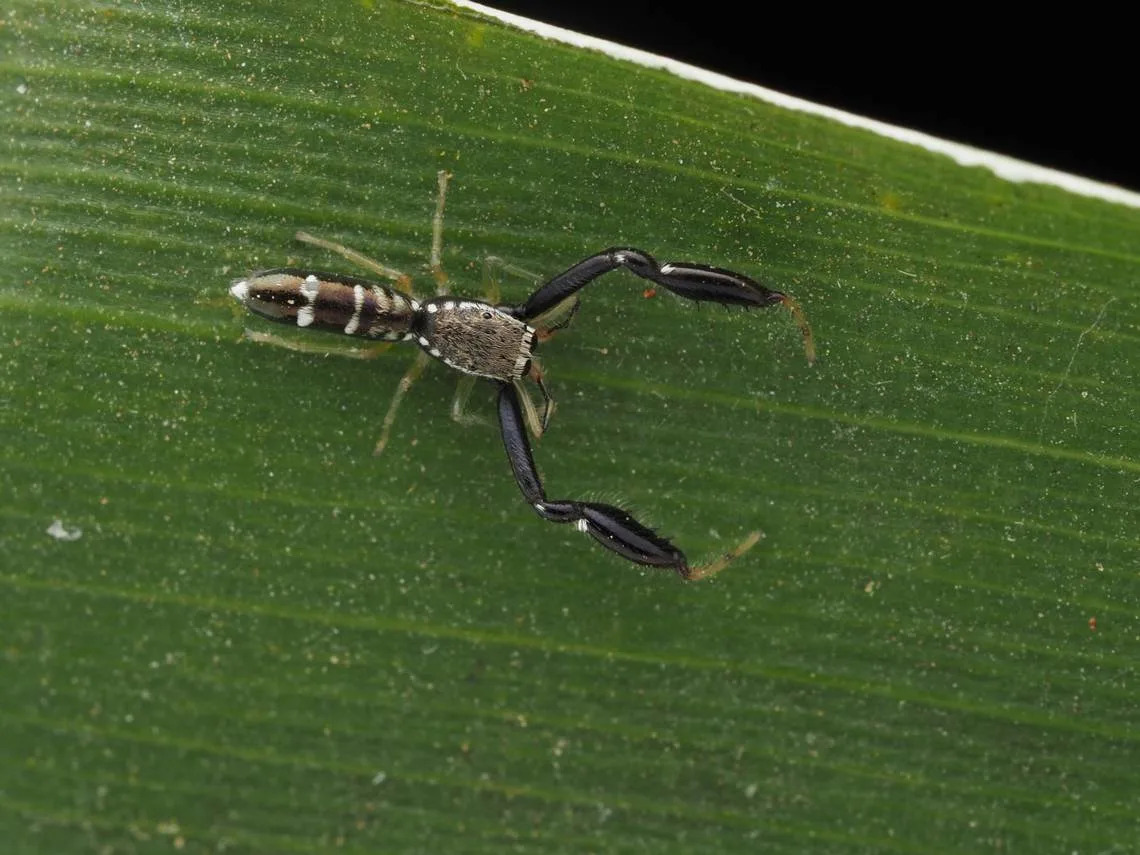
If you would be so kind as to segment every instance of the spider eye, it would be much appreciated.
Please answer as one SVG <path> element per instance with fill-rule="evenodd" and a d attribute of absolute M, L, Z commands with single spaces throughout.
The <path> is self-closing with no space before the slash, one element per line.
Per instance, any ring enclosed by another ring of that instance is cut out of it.
<path fill-rule="evenodd" d="M 490 320 L 492 317 L 492 313 L 489 311 L 484 311 L 483 316 L 484 319 Z"/>

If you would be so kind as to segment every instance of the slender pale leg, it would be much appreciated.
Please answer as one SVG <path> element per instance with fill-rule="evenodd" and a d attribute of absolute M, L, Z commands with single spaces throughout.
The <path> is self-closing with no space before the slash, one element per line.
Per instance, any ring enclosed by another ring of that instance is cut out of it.
<path fill-rule="evenodd" d="M 436 296 L 442 295 L 448 278 L 442 267 L 443 221 L 447 187 L 452 174 L 444 170 L 437 172 L 438 191 L 436 207 L 432 220 L 432 238 L 429 259 L 429 268 L 436 285 Z M 400 381 L 392 398 L 381 428 L 381 433 L 374 450 L 374 455 L 380 455 L 387 445 L 394 420 L 404 397 L 429 364 L 430 357 L 421 350 Z M 459 406 L 460 416 L 462 413 L 462 402 Z M 457 405 L 453 404 L 453 418 Z"/>
<path fill-rule="evenodd" d="M 365 360 L 375 358 L 391 348 L 393 342 L 381 342 L 362 347 L 349 347 L 288 337 L 266 332 L 251 330 L 246 328 L 243 336 L 248 340 L 258 343 L 271 345 L 296 352 Z"/>
<path fill-rule="evenodd" d="M 394 282 L 402 290 L 410 293 L 412 280 L 410 276 L 388 266 L 344 245 L 316 237 L 303 231 L 298 231 L 295 235 L 296 240 L 334 252 L 363 268 L 371 271 Z"/>

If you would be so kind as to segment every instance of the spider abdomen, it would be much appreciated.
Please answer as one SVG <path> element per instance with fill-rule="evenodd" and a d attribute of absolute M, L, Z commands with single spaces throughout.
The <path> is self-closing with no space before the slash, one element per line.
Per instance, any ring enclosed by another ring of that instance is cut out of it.
<path fill-rule="evenodd" d="M 370 339 L 395 340 L 410 338 L 415 315 L 420 308 L 418 302 L 402 292 L 367 280 L 341 274 L 315 272 L 296 268 L 277 268 L 258 273 L 234 283 L 230 290 L 248 309 L 270 320 Z"/>

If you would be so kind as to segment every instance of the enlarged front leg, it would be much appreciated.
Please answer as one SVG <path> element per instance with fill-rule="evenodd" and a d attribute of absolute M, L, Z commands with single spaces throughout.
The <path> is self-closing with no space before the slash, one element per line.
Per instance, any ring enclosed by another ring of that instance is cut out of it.
<path fill-rule="evenodd" d="M 779 304 L 790 310 L 801 330 L 809 363 L 814 361 L 815 355 L 813 336 L 805 315 L 796 301 L 784 293 L 770 289 L 744 275 L 719 268 L 686 262 L 660 264 L 646 252 L 633 248 L 614 247 L 583 260 L 537 289 L 524 304 L 511 310 L 517 317 L 528 321 L 548 311 L 600 276 L 621 267 L 686 299 L 747 307 L 764 307 Z"/>
<path fill-rule="evenodd" d="M 684 579 L 693 580 L 712 576 L 760 540 L 760 532 L 753 532 L 734 550 L 711 563 L 695 567 L 690 566 L 684 553 L 666 539 L 642 524 L 621 508 L 603 503 L 548 499 L 535 465 L 524 423 L 517 392 L 512 384 L 502 384 L 498 403 L 503 441 L 517 483 L 526 500 L 543 519 L 559 523 L 573 523 L 578 530 L 589 534 L 602 545 L 635 563 L 674 570 Z"/>

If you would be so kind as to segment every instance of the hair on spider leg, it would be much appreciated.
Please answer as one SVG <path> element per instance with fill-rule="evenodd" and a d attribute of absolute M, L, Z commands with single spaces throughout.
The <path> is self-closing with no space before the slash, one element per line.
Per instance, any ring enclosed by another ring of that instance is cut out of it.
<path fill-rule="evenodd" d="M 615 489 L 598 489 L 585 491 L 584 501 L 599 504 L 605 504 L 618 507 L 627 512 L 634 515 L 648 527 L 657 530 L 659 522 L 651 511 L 645 511 L 642 507 L 640 502 L 631 499 L 626 495 Z"/>

